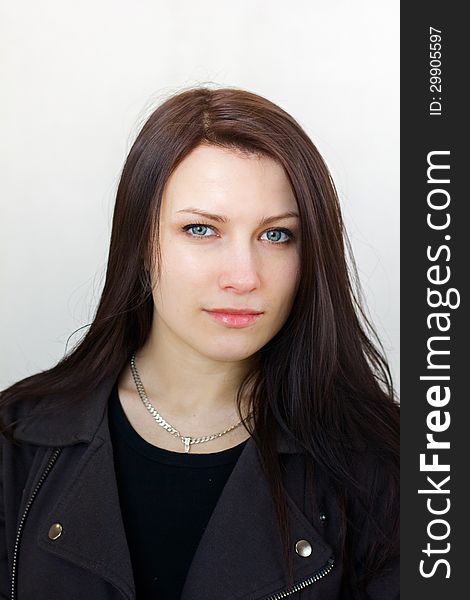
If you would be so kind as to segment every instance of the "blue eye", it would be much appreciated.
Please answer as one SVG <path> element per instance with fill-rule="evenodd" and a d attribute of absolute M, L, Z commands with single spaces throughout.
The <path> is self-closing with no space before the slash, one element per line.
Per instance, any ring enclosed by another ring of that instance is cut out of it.
<path fill-rule="evenodd" d="M 286 243 L 293 239 L 293 235 L 289 230 L 283 229 L 275 229 L 265 232 L 269 236 L 274 233 L 274 239 L 273 237 L 269 237 L 268 241 L 272 242 L 273 243 Z M 282 240 L 277 236 L 282 235 L 283 235 L 287 237 L 287 239 Z"/>
<path fill-rule="evenodd" d="M 294 234 L 289 229 L 283 228 L 275 228 L 262 233 L 268 235 L 268 239 L 266 239 L 269 243 L 277 245 L 283 245 L 288 243 L 294 239 Z M 200 239 L 214 237 L 211 235 L 204 235 L 209 230 L 215 231 L 208 224 L 202 223 L 193 223 L 183 227 L 181 229 L 194 239 Z M 283 234 L 286 239 L 280 239 Z"/>
<path fill-rule="evenodd" d="M 184 231 L 188 231 L 192 229 L 196 230 L 200 230 L 195 232 L 195 233 L 196 234 L 191 236 L 197 238 L 206 237 L 211 237 L 209 236 L 203 235 L 204 231 L 201 232 L 201 230 L 206 230 L 211 229 L 208 225 L 202 224 L 191 224 L 184 227 L 183 228 Z"/>

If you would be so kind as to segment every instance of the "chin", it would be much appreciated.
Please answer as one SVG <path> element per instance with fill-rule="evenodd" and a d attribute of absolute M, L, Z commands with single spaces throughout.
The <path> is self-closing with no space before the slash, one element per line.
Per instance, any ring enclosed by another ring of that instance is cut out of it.
<path fill-rule="evenodd" d="M 246 348 L 246 347 L 238 349 L 233 347 L 233 343 L 231 344 L 227 341 L 223 347 L 214 348 L 210 350 L 203 351 L 202 353 L 209 358 L 216 361 L 225 362 L 237 362 L 245 360 L 249 358 L 256 353 L 259 348 L 257 346 L 252 348 Z"/>

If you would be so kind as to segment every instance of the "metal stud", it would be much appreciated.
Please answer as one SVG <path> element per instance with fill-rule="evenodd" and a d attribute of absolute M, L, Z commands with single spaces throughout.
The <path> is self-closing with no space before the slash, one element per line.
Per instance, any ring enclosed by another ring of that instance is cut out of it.
<path fill-rule="evenodd" d="M 54 523 L 50 528 L 48 532 L 48 538 L 52 540 L 56 540 L 62 534 L 63 528 L 61 524 L 59 523 Z"/>
<path fill-rule="evenodd" d="M 309 557 L 312 552 L 312 548 L 310 544 L 307 540 L 301 539 L 296 542 L 295 546 L 295 550 L 298 555 L 304 557 Z"/>

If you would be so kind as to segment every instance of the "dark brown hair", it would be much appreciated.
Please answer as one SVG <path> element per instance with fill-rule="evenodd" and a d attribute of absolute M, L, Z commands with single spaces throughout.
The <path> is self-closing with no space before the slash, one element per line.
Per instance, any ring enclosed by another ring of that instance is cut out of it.
<path fill-rule="evenodd" d="M 351 521 L 351 506 L 361 505 L 367 514 L 370 539 L 364 561 L 366 578 L 380 571 L 387 559 L 398 555 L 399 451 L 399 410 L 384 350 L 365 312 L 361 289 L 348 237 L 345 232 L 337 194 L 326 164 L 305 131 L 287 112 L 261 96 L 235 88 L 212 89 L 201 85 L 170 96 L 149 116 L 128 154 L 117 190 L 105 284 L 93 321 L 83 339 L 52 368 L 21 380 L 1 393 L 0 407 L 46 395 L 58 399 L 65 391 L 68 402 L 76 402 L 110 374 L 117 373 L 144 343 L 151 329 L 154 307 L 147 266 L 159 268 L 161 256 L 158 241 L 159 214 L 164 186 L 173 170 L 197 146 L 204 143 L 272 158 L 283 166 L 296 197 L 301 222 L 300 257 L 301 279 L 290 315 L 281 330 L 259 351 L 260 361 L 238 389 L 238 408 L 249 384 L 254 418 L 251 433 L 258 444 L 275 503 L 292 584 L 292 557 L 282 470 L 273 435 L 276 424 L 301 445 L 309 459 L 308 474 L 315 468 L 327 474 L 341 505 L 344 525 L 340 544 L 348 582 L 355 578 L 354 558 L 361 543 L 360 525 Z M 365 446 L 370 463 L 367 485 L 350 456 Z M 376 508 L 380 492 L 382 500 L 381 518 Z M 346 243 L 350 259 L 349 267 L 345 253 Z M 4 423 L 4 435 L 11 436 Z"/>

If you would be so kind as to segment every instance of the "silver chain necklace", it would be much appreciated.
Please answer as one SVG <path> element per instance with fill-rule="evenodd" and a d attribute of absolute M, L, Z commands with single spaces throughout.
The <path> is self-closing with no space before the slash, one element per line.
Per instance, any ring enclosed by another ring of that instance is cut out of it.
<path fill-rule="evenodd" d="M 133 353 L 130 360 L 130 364 L 131 370 L 137 390 L 142 401 L 157 423 L 170 433 L 175 436 L 181 439 L 186 453 L 190 453 L 190 445 L 206 442 L 218 438 L 234 429 L 242 424 L 242 422 L 248 420 L 252 415 L 251 411 L 246 418 L 241 420 L 236 424 L 231 426 L 220 433 L 195 438 L 190 436 L 182 436 L 178 430 L 172 426 L 163 418 L 149 401 L 135 364 L 135 353 Z"/>

